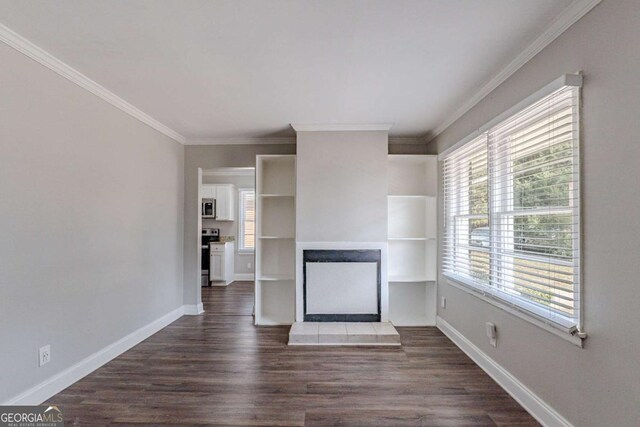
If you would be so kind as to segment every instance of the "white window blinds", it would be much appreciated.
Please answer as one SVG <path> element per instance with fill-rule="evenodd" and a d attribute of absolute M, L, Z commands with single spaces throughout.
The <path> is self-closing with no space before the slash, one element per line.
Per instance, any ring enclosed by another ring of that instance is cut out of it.
<path fill-rule="evenodd" d="M 443 273 L 549 323 L 572 332 L 580 327 L 580 209 L 578 140 L 579 136 L 579 87 L 564 86 L 485 131 L 478 137 L 447 155 L 444 160 L 444 211 L 445 225 L 443 255 Z"/>
<path fill-rule="evenodd" d="M 250 252 L 254 250 L 255 246 L 255 190 L 239 190 L 240 207 L 239 236 L 239 251 L 243 251 Z"/>

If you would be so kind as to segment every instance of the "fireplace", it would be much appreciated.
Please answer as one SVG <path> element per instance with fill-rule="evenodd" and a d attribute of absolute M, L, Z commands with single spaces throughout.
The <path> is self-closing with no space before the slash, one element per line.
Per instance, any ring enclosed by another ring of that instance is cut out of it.
<path fill-rule="evenodd" d="M 382 311 L 382 258 L 382 249 L 302 249 L 302 281 L 303 313 L 302 320 L 314 322 L 380 322 Z"/>

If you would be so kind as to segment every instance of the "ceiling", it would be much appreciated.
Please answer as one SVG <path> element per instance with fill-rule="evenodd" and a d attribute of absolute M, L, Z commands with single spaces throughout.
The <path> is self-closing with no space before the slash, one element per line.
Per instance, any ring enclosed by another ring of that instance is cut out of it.
<path fill-rule="evenodd" d="M 60 0 L 54 1 L 0 0 L 0 22 L 168 127 L 188 138 L 254 138 L 290 135 L 289 123 L 394 123 L 390 135 L 398 137 L 426 136 L 444 123 L 471 96 L 496 75 L 545 30 L 572 1 L 568 0 L 255 0 Z"/>

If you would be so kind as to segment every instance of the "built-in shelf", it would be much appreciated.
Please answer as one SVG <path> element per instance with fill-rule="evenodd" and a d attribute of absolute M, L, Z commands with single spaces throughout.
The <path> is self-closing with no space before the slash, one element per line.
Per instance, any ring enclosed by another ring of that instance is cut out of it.
<path fill-rule="evenodd" d="M 295 235 L 295 155 L 258 155 L 256 166 L 256 234 L 258 236 L 256 249 L 255 323 L 259 325 L 278 325 L 293 324 L 295 315 Z"/>
<path fill-rule="evenodd" d="M 206 219 L 215 219 L 215 216 L 207 215 L 202 215 L 201 218 Z"/>
<path fill-rule="evenodd" d="M 435 324 L 436 300 L 435 284 L 436 270 L 436 237 L 437 211 L 436 207 L 437 181 L 437 161 L 434 156 L 418 155 L 389 155 L 388 233 L 389 252 L 388 259 L 389 304 L 389 319 L 395 326 L 422 326 Z"/>

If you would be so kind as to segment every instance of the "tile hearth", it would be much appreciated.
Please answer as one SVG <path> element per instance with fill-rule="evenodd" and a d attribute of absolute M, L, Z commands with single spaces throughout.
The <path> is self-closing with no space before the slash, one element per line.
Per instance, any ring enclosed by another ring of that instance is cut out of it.
<path fill-rule="evenodd" d="M 289 335 L 289 345 L 327 345 L 350 346 L 358 345 L 375 346 L 383 346 L 400 345 L 400 337 L 396 329 L 391 323 L 384 322 L 297 322 L 292 325 Z"/>

